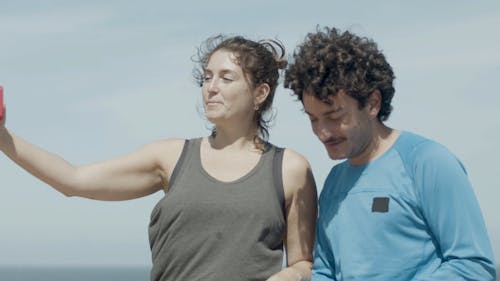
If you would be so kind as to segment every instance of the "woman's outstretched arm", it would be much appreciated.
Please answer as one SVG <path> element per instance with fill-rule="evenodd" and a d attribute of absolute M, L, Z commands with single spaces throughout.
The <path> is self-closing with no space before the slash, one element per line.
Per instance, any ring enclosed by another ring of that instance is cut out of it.
<path fill-rule="evenodd" d="M 171 171 L 180 155 L 184 140 L 165 140 L 149 144 L 131 153 L 124 156 L 84 166 L 75 166 L 57 155 L 46 151 L 30 143 L 11 132 L 5 126 L 6 113 L 0 123 L 0 150 L 21 167 L 33 175 L 67 196 L 77 196 L 100 200 L 126 200 L 145 196 L 167 187 L 168 181 Z"/>

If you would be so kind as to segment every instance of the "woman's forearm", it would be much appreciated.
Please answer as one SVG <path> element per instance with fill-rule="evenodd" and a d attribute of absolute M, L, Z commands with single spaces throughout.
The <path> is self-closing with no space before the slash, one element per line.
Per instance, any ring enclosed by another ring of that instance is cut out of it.
<path fill-rule="evenodd" d="M 72 189 L 71 179 L 74 178 L 77 168 L 62 158 L 56 155 L 39 148 L 11 132 L 4 127 L 0 127 L 0 148 L 3 153 L 24 169 L 36 177 L 45 182 L 67 196 L 72 196 L 74 192 Z"/>

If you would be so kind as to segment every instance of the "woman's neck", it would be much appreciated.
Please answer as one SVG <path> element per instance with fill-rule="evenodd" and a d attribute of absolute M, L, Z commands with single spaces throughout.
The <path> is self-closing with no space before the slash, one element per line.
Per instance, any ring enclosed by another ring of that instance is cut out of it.
<path fill-rule="evenodd" d="M 244 131 L 240 130 L 224 130 L 218 127 L 217 127 L 214 134 L 209 139 L 210 144 L 212 148 L 217 149 L 254 150 L 256 149 L 256 140 L 260 143 L 264 143 L 257 135 L 257 130 L 248 130 Z"/>

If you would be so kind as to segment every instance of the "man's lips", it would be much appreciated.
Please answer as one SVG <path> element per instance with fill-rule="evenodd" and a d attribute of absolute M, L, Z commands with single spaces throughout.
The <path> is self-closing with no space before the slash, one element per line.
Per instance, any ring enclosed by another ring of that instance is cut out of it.
<path fill-rule="evenodd" d="M 325 141 L 323 141 L 324 145 L 327 146 L 335 146 L 345 141 L 345 139 L 343 138 L 337 138 L 333 139 L 329 139 Z"/>

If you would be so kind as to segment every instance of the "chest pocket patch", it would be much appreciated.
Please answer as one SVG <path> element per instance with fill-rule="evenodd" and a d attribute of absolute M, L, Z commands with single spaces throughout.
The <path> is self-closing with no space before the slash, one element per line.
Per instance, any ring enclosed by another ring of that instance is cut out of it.
<path fill-rule="evenodd" d="M 372 207 L 372 212 L 376 212 L 385 213 L 389 211 L 389 204 L 390 198 L 386 197 L 375 197 L 373 198 Z"/>

